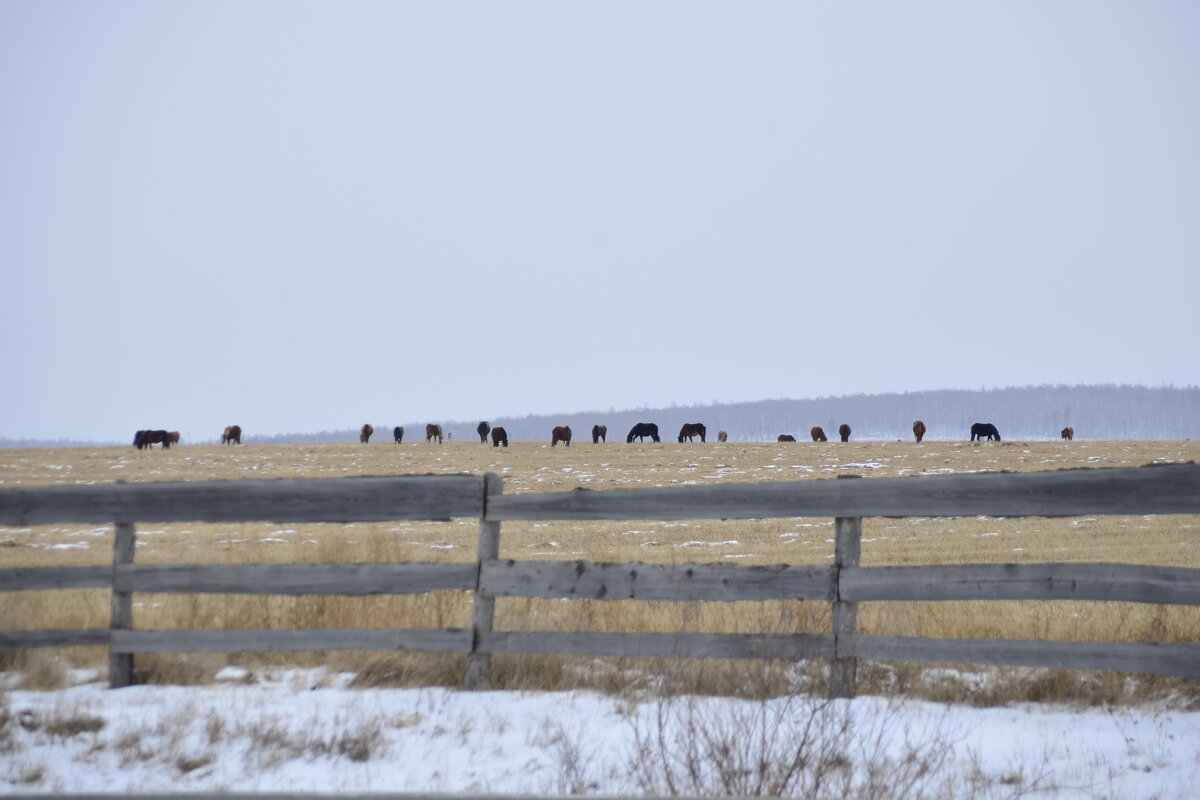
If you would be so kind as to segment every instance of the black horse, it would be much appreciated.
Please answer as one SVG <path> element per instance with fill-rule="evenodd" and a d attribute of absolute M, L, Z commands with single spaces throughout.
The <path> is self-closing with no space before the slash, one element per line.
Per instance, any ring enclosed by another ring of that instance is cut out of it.
<path fill-rule="evenodd" d="M 395 443 L 402 443 L 403 438 L 405 430 L 402 426 L 396 426 L 393 430 L 393 434 Z"/>
<path fill-rule="evenodd" d="M 498 426 L 493 428 L 492 428 L 490 432 L 494 447 L 499 447 L 502 443 L 504 447 L 508 447 L 508 439 L 506 431 L 504 427 Z"/>
<path fill-rule="evenodd" d="M 699 436 L 702 443 L 706 441 L 706 426 L 701 423 L 685 423 L 681 428 L 678 439 L 681 444 L 685 438 L 690 442 L 693 441 L 693 437 Z"/>
<path fill-rule="evenodd" d="M 603 425 L 597 424 L 592 426 L 592 437 L 593 443 L 597 443 L 601 441 L 606 441 L 607 426 Z"/>
<path fill-rule="evenodd" d="M 646 436 L 650 436 L 654 442 L 661 442 L 657 424 L 653 423 L 636 423 L 630 431 L 627 437 L 627 443 L 631 443 L 636 438 L 643 442 Z"/>
<path fill-rule="evenodd" d="M 165 430 L 138 430 L 135 434 L 133 445 L 139 450 L 145 448 L 149 448 L 154 444 L 161 444 L 164 449 L 168 449 L 171 445 L 169 432 Z"/>
<path fill-rule="evenodd" d="M 980 440 L 997 441 L 1001 441 L 1001 437 L 995 425 L 991 423 L 974 423 L 971 427 L 971 441 Z"/>
<path fill-rule="evenodd" d="M 480 437 L 482 443 L 486 443 L 490 427 L 489 423 L 486 421 L 481 421 L 477 427 L 477 432 Z"/>

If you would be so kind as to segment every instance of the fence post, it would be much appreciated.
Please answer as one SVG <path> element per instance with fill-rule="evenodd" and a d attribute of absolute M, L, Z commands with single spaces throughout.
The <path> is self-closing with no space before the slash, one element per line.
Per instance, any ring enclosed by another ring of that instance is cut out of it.
<path fill-rule="evenodd" d="M 132 593 L 127 591 L 117 591 L 116 573 L 119 566 L 133 563 L 136 540 L 135 524 L 127 522 L 117 522 L 114 527 L 113 578 L 111 593 L 110 633 L 119 630 L 127 630 L 132 628 Z M 133 653 L 114 653 L 110 638 L 109 667 L 109 682 L 112 689 L 127 687 L 133 683 Z"/>
<path fill-rule="evenodd" d="M 834 657 L 830 664 L 829 679 L 829 698 L 851 698 L 855 696 L 857 664 L 857 658 L 842 653 L 842 635 L 851 636 L 857 634 L 857 603 L 844 601 L 841 597 L 841 572 L 843 568 L 860 566 L 862 517 L 838 517 L 835 521 L 834 601 L 832 607 L 832 630 L 834 641 Z M 857 478 L 857 475 L 839 475 L 838 478 Z"/>
<path fill-rule="evenodd" d="M 465 683 L 466 689 L 476 689 L 485 685 L 489 678 L 491 654 L 478 651 L 482 636 L 491 633 L 493 629 L 495 598 L 483 594 L 480 589 L 482 568 L 485 561 L 498 559 L 501 522 L 486 520 L 489 497 L 503 493 L 503 477 L 494 473 L 487 473 L 484 477 L 484 500 L 477 547 L 477 564 L 472 619 L 472 634 L 471 651 L 468 657 Z"/>

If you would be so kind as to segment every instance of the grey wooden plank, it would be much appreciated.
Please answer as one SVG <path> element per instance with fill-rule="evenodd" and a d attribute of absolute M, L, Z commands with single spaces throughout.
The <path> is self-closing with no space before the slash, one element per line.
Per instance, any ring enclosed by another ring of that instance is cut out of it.
<path fill-rule="evenodd" d="M 827 566 L 777 564 L 761 566 L 730 564 L 651 564 L 639 562 L 609 563 L 582 561 L 524 561 L 502 560 L 483 563 L 480 587 L 482 592 L 493 597 L 525 597 L 612 600 L 634 599 L 645 601 L 717 602 L 786 599 L 832 600 L 834 571 Z"/>
<path fill-rule="evenodd" d="M 470 648 L 470 631 L 465 629 L 406 628 L 357 628 L 349 629 L 227 630 L 147 630 L 113 631 L 111 650 L 120 653 L 206 652 L 251 652 L 333 650 L 399 650 L 421 652 L 468 652 Z"/>
<path fill-rule="evenodd" d="M 108 645 L 110 640 L 110 630 L 106 628 L 91 628 L 85 629 L 0 630 L 0 650 L 15 650 L 31 648 Z"/>
<path fill-rule="evenodd" d="M 116 588 L 123 591 L 174 593 L 218 593 L 264 595 L 331 595 L 360 596 L 378 594 L 408 594 L 447 590 L 470 591 L 474 589 L 476 566 L 472 563 L 407 562 L 403 563 L 185 565 L 129 565 L 117 568 L 115 576 Z"/>
<path fill-rule="evenodd" d="M 841 586 L 842 596 L 858 601 L 1028 600 L 1076 600 L 1133 602 L 1200 606 L 1200 569 L 1192 568 L 1096 563 L 1043 563 L 898 566 L 861 568 L 843 571 Z"/>
<path fill-rule="evenodd" d="M 20 526 L 65 522 L 100 523 L 121 520 L 140 522 L 197 521 L 202 522 L 259 521 L 288 522 L 340 522 L 481 517 L 483 510 L 483 479 L 480 475 L 353 477 L 345 478 L 126 483 L 8 489 L 0 490 L 0 524 Z"/>
<path fill-rule="evenodd" d="M 108 588 L 112 580 L 114 568 L 110 565 L 97 566 L 67 567 L 39 567 L 0 569 L 0 592 L 15 591 L 98 588 Z"/>
<path fill-rule="evenodd" d="M 1028 640 L 938 639 L 858 635 L 847 640 L 843 645 L 860 658 L 917 662 L 939 662 L 1121 671 L 1200 679 L 1200 644 L 1100 642 L 1075 642 Z"/>
<path fill-rule="evenodd" d="M 1200 514 L 1200 464 L 1174 464 L 1134 468 L 1080 469 L 1019 473 L 1003 472 L 893 478 L 866 478 L 850 481 L 832 479 L 786 482 L 727 484 L 639 489 L 615 489 L 505 495 L 488 503 L 487 518 L 497 520 L 629 520 L 730 519 L 796 517 L 1018 516 L 1075 516 L 1087 514 Z"/>
<path fill-rule="evenodd" d="M 767 658 L 795 660 L 833 657 L 833 637 L 827 634 L 670 633 L 497 631 L 483 637 L 481 647 L 491 653 L 526 653 L 580 655 L 600 655 L 628 657 L 747 659 Z"/>

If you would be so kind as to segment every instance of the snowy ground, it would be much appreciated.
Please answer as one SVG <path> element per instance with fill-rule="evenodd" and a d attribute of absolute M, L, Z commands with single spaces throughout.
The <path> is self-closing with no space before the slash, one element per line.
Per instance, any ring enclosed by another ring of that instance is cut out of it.
<path fill-rule="evenodd" d="M 351 689 L 348 676 L 296 671 L 254 675 L 228 668 L 216 685 L 197 687 L 135 687 L 111 692 L 99 680 L 48 693 L 7 689 L 0 696 L 0 793 L 202 791 L 577 793 L 667 793 L 667 778 L 679 784 L 690 754 L 709 769 L 755 762 L 760 744 L 772 766 L 789 762 L 802 748 L 811 761 L 832 765 L 834 778 L 818 797 L 958 797 L 1195 798 L 1200 781 L 1200 712 L 1119 709 L 1078 711 L 1033 707 L 986 710 L 867 698 L 831 703 L 800 699 L 756 703 L 723 699 L 678 699 L 669 702 L 585 693 L 460 692 L 441 689 Z M 700 778 L 716 794 L 729 789 L 711 775 Z M 789 784 L 793 795 L 807 787 L 812 775 Z"/>

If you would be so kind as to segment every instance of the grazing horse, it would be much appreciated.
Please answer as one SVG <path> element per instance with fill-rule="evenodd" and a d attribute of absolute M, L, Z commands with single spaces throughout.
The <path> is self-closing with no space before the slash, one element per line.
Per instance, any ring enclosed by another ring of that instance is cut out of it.
<path fill-rule="evenodd" d="M 149 448 L 154 444 L 161 444 L 164 449 L 168 449 L 171 445 L 169 432 L 160 429 L 158 430 L 139 430 L 136 432 L 133 444 L 139 451 L 145 448 Z"/>
<path fill-rule="evenodd" d="M 718 431 L 718 442 L 723 443 L 727 442 L 728 436 L 727 432 L 723 430 Z"/>
<path fill-rule="evenodd" d="M 794 436 L 789 434 L 780 434 L 777 439 L 778 442 L 795 442 L 796 440 Z"/>
<path fill-rule="evenodd" d="M 486 443 L 489 432 L 491 428 L 487 421 L 481 421 L 477 427 L 477 432 L 479 435 L 482 443 Z"/>
<path fill-rule="evenodd" d="M 650 436 L 655 443 L 661 442 L 657 424 L 653 423 L 636 423 L 627 436 L 627 443 L 631 443 L 636 438 L 643 442 L 646 436 Z"/>
<path fill-rule="evenodd" d="M 439 444 L 443 443 L 444 436 L 442 426 L 439 424 L 430 423 L 426 425 L 426 437 L 427 443 L 431 443 L 434 438 L 436 438 Z"/>
<path fill-rule="evenodd" d="M 606 425 L 597 424 L 592 426 L 592 437 L 593 443 L 597 443 L 601 441 L 606 441 L 606 437 L 607 429 Z"/>
<path fill-rule="evenodd" d="M 369 424 L 364 424 L 360 430 L 360 443 L 368 443 L 371 436 L 374 432 L 373 426 Z"/>
<path fill-rule="evenodd" d="M 396 426 L 393 430 L 393 434 L 395 443 L 401 443 L 405 432 L 403 426 Z"/>
<path fill-rule="evenodd" d="M 572 436 L 572 432 L 570 426 L 557 426 L 552 429 L 552 438 L 551 447 L 555 446 L 560 441 L 564 443 L 564 446 L 569 447 Z"/>
<path fill-rule="evenodd" d="M 815 426 L 810 429 L 810 434 L 813 442 L 827 442 L 828 440 L 823 428 L 819 426 Z"/>
<path fill-rule="evenodd" d="M 508 438 L 504 427 L 498 426 L 491 429 L 491 436 L 494 447 L 499 447 L 502 443 L 505 448 L 508 446 Z"/>
<path fill-rule="evenodd" d="M 917 443 L 921 443 L 926 432 L 926 427 L 924 421 L 918 420 L 913 423 L 912 430 Z"/>
<path fill-rule="evenodd" d="M 971 427 L 971 441 L 987 439 L 989 441 L 1001 441 L 1000 435 L 996 427 L 991 423 L 974 423 Z"/>
<path fill-rule="evenodd" d="M 168 433 L 169 444 L 174 445 L 178 445 L 180 440 L 180 432 L 176 431 L 172 431 Z"/>
<path fill-rule="evenodd" d="M 1061 438 L 1064 440 L 1073 441 L 1074 432 L 1073 427 L 1065 427 L 1061 432 Z"/>
<path fill-rule="evenodd" d="M 242 429 L 237 425 L 232 425 L 225 428 L 221 438 L 221 444 L 241 444 Z"/>
<path fill-rule="evenodd" d="M 706 427 L 701 423 L 687 423 L 682 426 L 677 440 L 682 443 L 686 437 L 689 442 L 693 441 L 693 436 L 699 436 L 702 443 L 706 441 Z"/>
<path fill-rule="evenodd" d="M 845 423 L 840 425 L 838 430 L 840 438 L 842 442 L 848 442 L 852 433 L 850 426 Z"/>

